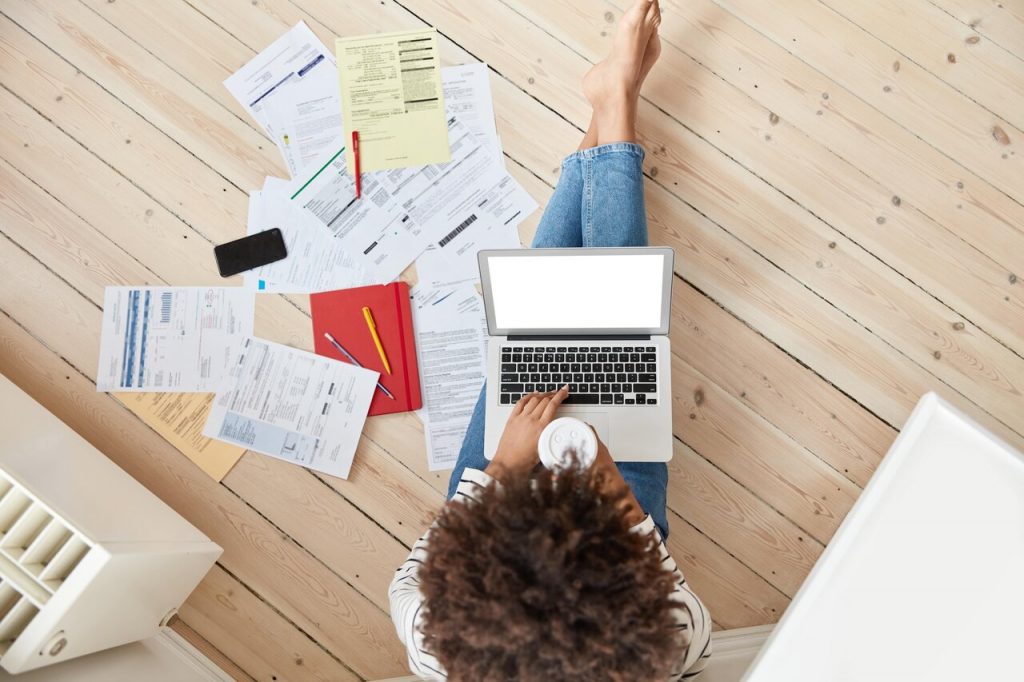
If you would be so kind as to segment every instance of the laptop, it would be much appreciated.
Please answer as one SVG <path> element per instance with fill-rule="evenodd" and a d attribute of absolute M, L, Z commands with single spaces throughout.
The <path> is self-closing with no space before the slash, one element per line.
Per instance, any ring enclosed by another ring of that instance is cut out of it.
<path fill-rule="evenodd" d="M 671 360 L 668 337 L 674 253 L 670 248 L 635 247 L 627 248 L 593 248 L 482 250 L 478 255 L 489 336 L 486 398 L 485 456 L 492 459 L 508 418 L 519 398 L 534 391 L 553 391 L 568 383 L 570 394 L 559 410 L 558 416 L 573 416 L 592 425 L 616 461 L 668 461 L 672 457 Z"/>

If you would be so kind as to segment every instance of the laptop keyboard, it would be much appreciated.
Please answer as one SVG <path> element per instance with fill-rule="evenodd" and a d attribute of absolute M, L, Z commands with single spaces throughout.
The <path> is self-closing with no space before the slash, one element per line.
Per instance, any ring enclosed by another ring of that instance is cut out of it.
<path fill-rule="evenodd" d="M 570 391 L 564 405 L 656 405 L 658 392 L 657 379 L 657 352 L 655 346 L 630 346 L 592 345 L 545 346 L 503 346 L 501 351 L 499 400 L 501 404 L 515 404 L 524 394 L 557 390 L 568 383 Z"/>

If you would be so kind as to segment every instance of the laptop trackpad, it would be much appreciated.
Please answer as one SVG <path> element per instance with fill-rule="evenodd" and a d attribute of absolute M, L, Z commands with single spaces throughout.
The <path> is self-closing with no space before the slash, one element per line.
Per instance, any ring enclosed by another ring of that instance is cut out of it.
<path fill-rule="evenodd" d="M 574 409 L 571 411 L 565 410 L 561 410 L 558 416 L 562 416 L 573 417 L 591 425 L 594 428 L 602 442 L 608 445 L 610 439 L 608 413 L 601 411 L 590 411 Z"/>

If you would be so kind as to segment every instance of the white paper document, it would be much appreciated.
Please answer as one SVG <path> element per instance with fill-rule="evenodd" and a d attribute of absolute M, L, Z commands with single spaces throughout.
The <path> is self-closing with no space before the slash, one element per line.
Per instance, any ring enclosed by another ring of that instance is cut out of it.
<path fill-rule="evenodd" d="M 429 284 L 433 289 L 451 289 L 480 281 L 480 276 L 477 255 L 480 250 L 491 249 L 513 249 L 521 247 L 518 230 L 510 225 L 500 225 L 489 221 L 459 235 L 455 239 L 440 246 L 433 244 L 419 256 L 416 262 L 419 281 Z"/>
<path fill-rule="evenodd" d="M 288 97 L 286 86 L 308 79 L 336 79 L 337 70 L 334 56 L 315 35 L 304 22 L 300 22 L 224 81 L 224 85 L 249 114 L 256 120 L 272 139 L 276 139 L 276 132 L 273 128 L 266 109 L 269 102 L 279 97 Z"/>
<path fill-rule="evenodd" d="M 529 195 L 495 160 L 494 154 L 464 125 L 453 117 L 449 122 L 451 161 L 444 164 L 366 173 L 362 177 L 362 198 L 356 200 L 353 179 L 346 171 L 343 147 L 334 151 L 332 156 L 314 164 L 317 170 L 309 176 L 301 176 L 293 181 L 288 193 L 291 199 L 314 214 L 341 242 L 343 246 L 380 282 L 392 281 L 432 243 L 445 245 L 479 220 L 515 226 L 537 206 Z"/>
<path fill-rule="evenodd" d="M 468 424 L 484 383 L 486 362 L 486 323 L 481 299 L 473 287 L 463 287 L 454 293 L 442 294 L 427 287 L 418 286 L 412 292 L 414 324 L 424 406 L 418 413 L 424 425 L 429 471 L 453 468 L 464 439 Z"/>
<path fill-rule="evenodd" d="M 270 293 L 312 293 L 360 286 L 371 283 L 370 278 L 362 267 L 342 246 L 339 240 L 333 238 L 309 212 L 289 201 L 284 193 L 289 183 L 276 178 L 267 178 L 263 190 L 250 193 L 247 227 L 247 235 L 274 228 L 281 229 L 288 255 L 282 260 L 243 273 L 245 287 Z"/>
<path fill-rule="evenodd" d="M 301 79 L 294 79 L 283 84 L 276 96 L 267 99 L 263 110 L 268 126 L 273 132 L 273 138 L 293 178 L 307 171 L 326 149 L 336 145 L 344 133 L 340 105 L 337 79 L 334 70 L 320 69 Z"/>
<path fill-rule="evenodd" d="M 379 374 L 373 371 L 250 336 L 239 344 L 232 366 L 230 380 L 217 394 L 203 434 L 337 477 L 347 478 Z"/>
<path fill-rule="evenodd" d="M 255 303 L 251 291 L 236 287 L 107 287 L 105 293 L 97 387 L 97 391 L 214 392 L 219 389 L 226 375 L 234 348 L 241 339 L 253 333 Z"/>
<path fill-rule="evenodd" d="M 489 71 L 486 62 L 463 65 L 443 68 L 441 74 L 447 116 L 457 118 L 461 121 L 488 146 L 492 147 L 499 158 L 502 152 L 496 128 L 489 78 Z"/>

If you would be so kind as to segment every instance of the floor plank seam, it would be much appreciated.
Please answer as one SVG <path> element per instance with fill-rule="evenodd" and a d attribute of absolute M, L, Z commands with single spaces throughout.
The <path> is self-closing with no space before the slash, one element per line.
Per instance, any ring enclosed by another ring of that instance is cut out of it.
<path fill-rule="evenodd" d="M 251 679 L 255 679 L 246 671 L 244 667 L 207 639 L 200 634 L 198 630 L 191 625 L 185 617 L 179 613 L 175 616 L 180 622 L 197 636 L 203 639 L 207 646 L 244 673 Z M 173 628 L 172 624 L 168 626 Z"/>
<path fill-rule="evenodd" d="M 950 385 L 946 380 L 939 376 L 884 338 L 875 333 L 872 328 L 861 322 L 852 315 L 793 275 L 755 248 L 745 242 L 721 224 L 710 217 L 681 197 L 677 197 L 680 201 L 717 227 L 743 247 L 748 249 L 787 277 L 856 325 L 871 334 L 873 337 L 922 370 L 949 390 L 969 402 L 977 406 L 980 410 L 1011 431 L 1017 434 L 1017 430 L 1009 426 L 1002 420 L 994 416 L 983 406 L 966 396 L 958 389 Z"/>
<path fill-rule="evenodd" d="M 332 486 L 320 475 L 312 470 L 307 469 L 314 479 L 329 490 L 343 499 L 353 508 L 368 519 L 402 547 L 411 552 L 413 546 L 406 542 L 396 535 L 388 528 L 364 510 L 354 501 L 350 499 L 343 493 Z"/>
<path fill-rule="evenodd" d="M 964 177 L 971 176 L 998 192 L 1011 201 L 1024 208 L 1024 204 L 974 171 L 968 168 L 958 159 L 936 146 L 931 142 L 861 96 L 847 87 L 839 83 L 822 71 L 814 64 L 805 60 L 802 55 L 794 52 L 784 43 L 780 43 L 741 16 L 734 13 L 727 7 L 723 6 L 719 0 L 710 0 L 712 3 L 773 45 L 780 49 L 821 77 L 831 82 L 847 95 L 859 101 L 865 106 L 875 111 L 895 125 L 925 145 L 962 169 L 966 173 Z M 867 33 L 873 38 L 873 34 Z"/>
<path fill-rule="evenodd" d="M 224 566 L 218 561 L 218 565 L 224 572 L 252 595 L 266 606 L 283 620 L 304 636 L 314 645 L 326 653 L 330 658 L 334 660 L 358 679 L 365 682 L 366 678 L 359 674 L 338 657 L 329 649 L 324 646 L 298 624 L 281 611 L 272 603 L 267 600 L 230 570 Z"/>
<path fill-rule="evenodd" d="M 688 526 L 695 532 L 702 536 L 718 548 L 724 553 L 758 577 L 774 591 L 789 601 L 791 597 L 770 582 L 725 548 L 683 516 L 674 510 L 670 512 L 675 515 L 680 521 Z M 775 608 L 771 610 L 775 613 Z M 778 617 L 782 614 L 776 614 Z"/>
<path fill-rule="evenodd" d="M 987 32 L 979 31 L 978 26 L 964 21 L 954 14 L 932 0 L 928 0 L 929 4 L 946 14 L 965 27 L 984 37 L 985 39 L 1011 56 L 1019 60 L 1024 61 L 1024 57 L 1018 55 L 1000 42 L 991 38 Z"/>
<path fill-rule="evenodd" d="M 791 523 L 801 532 L 806 536 L 814 541 L 823 545 L 827 545 L 828 539 L 823 539 L 817 538 L 814 534 L 809 532 L 797 521 L 791 518 L 785 514 L 769 501 L 765 499 L 718 466 L 711 460 L 699 449 L 682 437 L 674 435 L 674 438 L 691 449 L 706 462 L 720 472 L 723 476 L 751 494 L 753 498 L 763 503 L 766 507 Z"/>
<path fill-rule="evenodd" d="M 914 64 L 930 75 L 945 86 L 956 92 L 988 113 L 1008 128 L 1015 131 L 1019 140 L 1024 132 L 1015 125 L 1006 120 L 1000 115 L 968 94 L 964 92 L 922 64 L 854 21 L 823 0 L 818 0 L 819 3 L 872 38 L 900 55 L 909 62 Z"/>
<path fill-rule="evenodd" d="M 78 0 L 79 4 L 83 6 L 115 30 L 148 54 L 154 59 L 176 74 L 198 91 L 209 98 L 214 104 L 234 118 L 244 126 L 261 135 L 265 136 L 263 130 L 252 124 L 251 120 L 242 117 L 237 112 L 226 106 L 196 83 L 155 54 L 144 44 L 137 40 L 108 18 L 82 0 Z"/>
<path fill-rule="evenodd" d="M 201 164 L 207 167 L 232 187 L 244 193 L 245 191 L 229 179 L 207 163 L 200 157 L 178 141 L 173 136 L 169 135 L 134 108 L 122 100 L 92 76 L 81 69 L 68 59 L 0 9 L 0 14 L 37 42 L 90 81 L 109 96 L 130 111 L 141 120 L 145 122 L 166 138 L 178 146 Z"/>
<path fill-rule="evenodd" d="M 858 406 L 868 414 L 897 433 L 900 429 L 875 412 L 868 406 L 864 404 L 851 394 L 821 374 L 815 369 L 777 343 L 772 339 L 750 324 L 704 290 L 700 286 L 675 272 L 676 277 L 686 285 L 690 287 L 750 330 L 817 378 Z"/>

